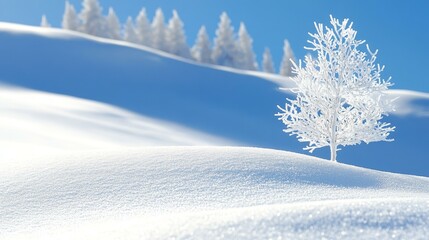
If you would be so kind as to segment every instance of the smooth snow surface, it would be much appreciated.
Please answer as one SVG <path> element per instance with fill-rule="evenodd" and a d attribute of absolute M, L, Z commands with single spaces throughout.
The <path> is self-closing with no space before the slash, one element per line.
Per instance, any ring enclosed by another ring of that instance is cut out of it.
<path fill-rule="evenodd" d="M 279 86 L 290 87 L 292 81 L 277 75 L 248 71 L 235 70 L 231 68 L 200 64 L 159 51 L 126 42 L 104 39 L 64 30 L 43 28 L 4 23 L 0 23 L 0 80 L 6 83 L 58 94 L 62 94 L 109 104 L 155 119 L 159 119 L 214 136 L 250 146 L 280 149 L 309 154 L 301 149 L 306 145 L 282 132 L 284 125 L 273 115 L 278 112 L 277 105 L 284 105 L 286 97 L 295 98 L 289 94 L 278 90 Z M 394 142 L 379 142 L 343 148 L 338 154 L 338 161 L 354 165 L 386 171 L 429 176 L 428 145 L 426 139 L 429 133 L 429 97 L 425 93 L 397 90 L 392 92 L 392 96 L 398 96 L 396 111 L 384 120 L 397 127 L 392 135 Z M 329 149 L 317 149 L 313 154 L 318 157 L 329 158 Z"/>
<path fill-rule="evenodd" d="M 16 158 L 29 152 L 38 153 L 107 148 L 114 148 L 126 146 L 167 146 L 190 145 L 223 145 L 232 143 L 221 139 L 160 120 L 146 117 L 115 107 L 87 100 L 13 87 L 0 85 L 0 154 L 2 161 L 7 158 Z"/>
<path fill-rule="evenodd" d="M 0 239 L 278 239 L 393 239 L 427 239 L 429 232 L 429 178 L 386 173 L 330 162 L 294 153 L 253 148 L 213 147 L 148 147 L 125 149 L 114 151 L 97 151 L 37 157 L 29 156 L 18 161 L 2 161 L 0 165 Z"/>

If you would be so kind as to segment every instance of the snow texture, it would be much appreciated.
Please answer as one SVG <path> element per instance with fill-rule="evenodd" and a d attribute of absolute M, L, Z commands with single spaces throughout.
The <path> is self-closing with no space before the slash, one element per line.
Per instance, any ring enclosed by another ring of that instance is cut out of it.
<path fill-rule="evenodd" d="M 271 239 L 276 238 L 299 239 L 426 239 L 429 233 L 429 178 L 386 173 L 339 164 L 289 152 L 252 148 L 212 147 L 149 147 L 143 148 L 65 154 L 39 157 L 29 156 L 14 161 L 2 160 L 0 167 L 0 196 L 0 239 L 212 239 Z"/>
<path fill-rule="evenodd" d="M 382 172 L 325 161 L 321 159 L 284 151 L 242 147 L 155 147 L 151 145 L 195 145 L 236 144 L 232 139 L 252 140 L 248 145 L 284 146 L 284 137 L 280 136 L 271 107 L 285 96 L 277 90 L 279 84 L 288 87 L 289 79 L 269 74 L 196 64 L 185 59 L 134 44 L 98 38 L 68 31 L 0 23 L 0 38 L 1 66 L 0 77 L 4 82 L 55 93 L 47 93 L 0 84 L 0 239 L 282 239 L 426 239 L 429 234 L 429 178 Z M 426 135 L 429 100 L 429 94 L 398 90 L 386 92 L 389 99 L 401 96 L 395 125 L 406 128 L 396 146 L 388 146 L 393 151 L 380 154 L 380 149 L 351 152 L 362 162 L 375 162 L 379 168 L 398 166 L 398 170 L 416 173 L 416 169 L 406 170 L 407 165 L 425 170 L 425 147 L 415 139 Z M 385 164 L 399 159 L 419 164 Z M 289 149 L 300 149 L 299 145 L 290 144 Z M 99 102 L 77 98 L 93 99 Z"/>
<path fill-rule="evenodd" d="M 99 38 L 80 33 L 58 29 L 34 27 L 5 23 L 0 23 L 0 64 L 3 68 L 0 72 L 0 80 L 6 83 L 34 89 L 107 103 L 151 118 L 176 123 L 187 128 L 249 146 L 265 147 L 305 153 L 302 149 L 305 145 L 281 132 L 282 124 L 273 115 L 278 111 L 276 105 L 284 102 L 285 97 L 296 98 L 292 93 L 278 91 L 279 86 L 290 88 L 295 86 L 289 78 L 260 72 L 240 70 L 226 67 L 200 64 L 153 49 L 124 42 Z M 388 90 L 386 95 L 393 98 L 400 97 L 395 102 L 396 110 L 384 119 L 397 127 L 391 137 L 396 139 L 390 143 L 378 142 L 367 145 L 363 144 L 349 148 L 342 149 L 338 160 L 350 164 L 386 171 L 429 176 L 429 163 L 427 159 L 427 136 L 429 132 L 429 94 L 402 90 Z M 329 158 L 329 153 L 325 148 L 313 151 L 314 156 Z"/>

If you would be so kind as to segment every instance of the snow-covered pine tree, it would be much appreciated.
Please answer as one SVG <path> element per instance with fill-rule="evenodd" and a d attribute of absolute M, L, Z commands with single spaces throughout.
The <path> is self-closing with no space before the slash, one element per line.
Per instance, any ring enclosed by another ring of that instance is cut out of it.
<path fill-rule="evenodd" d="M 145 8 L 143 8 L 139 13 L 136 19 L 136 32 L 138 36 L 139 40 L 142 45 L 149 46 L 151 45 L 151 27 L 149 22 L 147 16 Z"/>
<path fill-rule="evenodd" d="M 51 26 L 47 19 L 46 15 L 43 15 L 41 21 L 40 27 L 41 25 L 41 27 L 50 28 Z"/>
<path fill-rule="evenodd" d="M 75 10 L 74 6 L 67 1 L 66 0 L 65 10 L 62 21 L 62 28 L 65 29 L 76 31 L 78 31 L 80 27 L 80 24 L 79 19 Z"/>
<path fill-rule="evenodd" d="M 272 58 L 271 52 L 270 52 L 269 48 L 265 48 L 263 56 L 262 65 L 262 70 L 265 72 L 270 73 L 274 73 L 275 71 L 274 64 Z"/>
<path fill-rule="evenodd" d="M 79 15 L 82 23 L 80 31 L 89 34 L 96 36 L 103 37 L 108 37 L 108 33 L 106 27 L 106 20 L 102 13 L 102 9 L 98 1 L 99 0 L 83 0 L 83 6 L 82 10 Z"/>
<path fill-rule="evenodd" d="M 135 43 L 139 43 L 139 39 L 137 35 L 133 21 L 131 17 L 129 16 L 127 19 L 126 23 L 124 27 L 124 40 L 128 42 Z"/>
<path fill-rule="evenodd" d="M 196 61 L 204 63 L 211 63 L 211 47 L 209 37 L 206 30 L 205 26 L 202 26 L 199 31 L 197 37 L 195 44 L 192 48 L 191 50 L 192 56 Z"/>
<path fill-rule="evenodd" d="M 315 24 L 316 34 L 310 34 L 313 40 L 309 41 L 312 46 L 305 49 L 317 52 L 317 59 L 307 55 L 304 60 L 305 68 L 299 61 L 299 65 L 294 64 L 293 70 L 296 75 L 293 79 L 297 86 L 293 91 L 297 94 L 295 101 L 289 99 L 284 108 L 279 107 L 281 113 L 276 114 L 279 118 L 286 125 L 285 132 L 297 136 L 299 142 L 309 142 L 305 149 L 311 152 L 318 148 L 329 146 L 331 153 L 331 161 L 336 161 L 336 156 L 339 146 L 355 145 L 363 142 L 368 143 L 378 141 L 393 141 L 387 138 L 394 129 L 389 123 L 381 122 L 382 117 L 392 108 L 392 101 L 385 98 L 383 93 L 392 85 L 389 80 L 381 79 L 380 75 L 384 68 L 375 64 L 377 51 L 371 52 L 367 44 L 366 46 L 367 51 L 362 52 L 359 48 L 366 41 L 356 39 L 357 32 L 352 29 L 352 24 L 346 19 L 341 22 L 331 16 L 332 28 L 325 27 L 321 24 Z"/>
<path fill-rule="evenodd" d="M 121 26 L 117 16 L 113 8 L 111 7 L 110 7 L 106 18 L 107 24 L 108 36 L 109 38 L 118 40 L 121 39 Z"/>
<path fill-rule="evenodd" d="M 216 37 L 214 41 L 214 46 L 212 52 L 212 59 L 213 63 L 226 66 L 235 67 L 236 65 L 237 51 L 235 42 L 234 29 L 231 25 L 231 21 L 228 16 L 226 12 L 223 12 L 220 17 L 220 21 L 218 25 L 218 29 L 216 31 Z"/>
<path fill-rule="evenodd" d="M 176 10 L 173 10 L 173 15 L 171 19 L 169 20 L 167 32 L 166 36 L 167 51 L 178 56 L 184 57 L 186 58 L 190 58 L 190 51 L 189 47 L 186 42 L 186 38 L 185 33 L 183 27 L 184 25 L 179 16 Z"/>
<path fill-rule="evenodd" d="M 166 30 L 164 18 L 164 14 L 160 8 L 159 7 L 156 11 L 151 27 L 152 37 L 152 41 L 151 45 L 152 47 L 160 50 L 166 51 L 168 50 L 166 45 Z"/>
<path fill-rule="evenodd" d="M 253 40 L 248 33 L 244 23 L 242 22 L 241 21 L 238 34 L 238 38 L 236 42 L 237 52 L 237 56 L 236 60 L 237 62 L 236 67 L 239 68 L 249 70 L 256 70 L 258 69 L 258 65 L 256 61 L 256 57 L 254 52 L 253 49 Z"/>
<path fill-rule="evenodd" d="M 295 61 L 295 59 L 294 54 L 290 45 L 289 41 L 285 39 L 284 42 L 284 46 L 283 50 L 284 52 L 282 61 L 280 67 L 280 75 L 287 76 L 293 76 L 292 68 L 292 64 L 291 60 L 294 61 Z"/>

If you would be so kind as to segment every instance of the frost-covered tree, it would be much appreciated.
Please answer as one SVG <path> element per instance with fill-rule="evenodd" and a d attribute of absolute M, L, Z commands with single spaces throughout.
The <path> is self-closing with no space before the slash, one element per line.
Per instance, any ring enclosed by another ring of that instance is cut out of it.
<path fill-rule="evenodd" d="M 147 16 L 145 8 L 143 8 L 139 13 L 136 19 L 136 32 L 138 36 L 139 40 L 142 45 L 149 46 L 151 45 L 151 27 L 149 22 Z"/>
<path fill-rule="evenodd" d="M 135 43 L 139 43 L 139 39 L 137 35 L 133 21 L 131 17 L 128 17 L 126 23 L 124 27 L 124 40 L 128 42 Z"/>
<path fill-rule="evenodd" d="M 102 13 L 102 8 L 97 0 L 84 0 L 82 4 L 83 4 L 82 10 L 79 15 L 82 25 L 80 30 L 85 33 L 97 36 L 103 37 L 107 37 L 108 35 L 106 27 L 106 20 Z"/>
<path fill-rule="evenodd" d="M 173 10 L 173 15 L 171 19 L 169 21 L 166 36 L 167 51 L 178 56 L 180 56 L 188 58 L 190 57 L 190 52 L 189 47 L 186 42 L 186 38 L 184 30 L 184 25 L 179 16 L 176 10 Z"/>
<path fill-rule="evenodd" d="M 269 48 L 265 48 L 264 55 L 263 53 L 262 67 L 263 71 L 269 73 L 274 73 L 275 71 L 274 64 L 272 58 L 271 52 L 270 52 Z"/>
<path fill-rule="evenodd" d="M 231 21 L 226 13 L 227 12 L 223 12 L 220 17 L 220 21 L 218 25 L 218 29 L 216 31 L 216 37 L 214 41 L 214 46 L 212 52 L 212 59 L 213 63 L 226 66 L 235 67 L 236 65 L 237 51 L 235 42 L 234 29 L 231 25 Z"/>
<path fill-rule="evenodd" d="M 152 41 L 151 46 L 154 48 L 159 49 L 165 51 L 167 51 L 166 36 L 166 31 L 165 26 L 164 15 L 161 9 L 157 8 L 151 27 L 152 37 Z"/>
<path fill-rule="evenodd" d="M 47 19 L 46 15 L 43 15 L 41 21 L 40 27 L 41 25 L 41 27 L 50 28 L 51 26 Z"/>
<path fill-rule="evenodd" d="M 117 16 L 113 8 L 110 7 L 109 10 L 108 14 L 106 18 L 107 23 L 108 37 L 112 39 L 121 39 L 121 26 Z"/>
<path fill-rule="evenodd" d="M 66 0 L 65 10 L 62 21 L 62 28 L 65 29 L 76 31 L 78 31 L 80 27 L 80 24 L 79 19 L 75 10 L 74 6 L 67 1 Z"/>
<path fill-rule="evenodd" d="M 293 53 L 292 49 L 288 40 L 284 40 L 284 46 L 283 50 L 284 52 L 282 61 L 280 67 L 280 75 L 287 76 L 293 76 L 292 67 L 292 61 L 295 61 L 294 53 Z"/>
<path fill-rule="evenodd" d="M 192 48 L 191 50 L 192 56 L 196 61 L 204 63 L 211 63 L 211 47 L 209 37 L 206 30 L 205 26 L 202 26 L 199 31 L 197 37 L 195 44 Z"/>
<path fill-rule="evenodd" d="M 317 52 L 317 59 L 307 55 L 304 60 L 305 66 L 294 64 L 293 70 L 296 75 L 293 79 L 297 86 L 293 91 L 297 94 L 295 100 L 289 99 L 284 108 L 279 107 L 282 111 L 276 115 L 286 125 L 285 132 L 296 136 L 300 142 L 309 142 L 305 149 L 311 152 L 318 148 L 329 146 L 331 153 L 331 160 L 336 162 L 336 156 L 339 146 L 355 145 L 363 142 L 368 143 L 378 141 L 393 141 L 387 138 L 394 129 L 389 123 L 381 122 L 382 118 L 392 106 L 392 101 L 385 98 L 384 93 L 391 84 L 389 80 L 381 79 L 381 73 L 385 67 L 375 64 L 377 51 L 371 52 L 367 44 L 366 51 L 358 50 L 365 41 L 356 39 L 357 32 L 352 29 L 352 24 L 346 19 L 341 22 L 331 16 L 332 29 L 315 23 L 316 33 L 309 35 L 314 39 L 308 42 L 313 46 L 305 48 Z"/>
<path fill-rule="evenodd" d="M 253 40 L 248 33 L 244 23 L 242 22 L 241 21 L 236 44 L 237 50 L 236 67 L 243 69 L 250 70 L 256 70 L 258 67 L 255 54 L 253 50 Z"/>

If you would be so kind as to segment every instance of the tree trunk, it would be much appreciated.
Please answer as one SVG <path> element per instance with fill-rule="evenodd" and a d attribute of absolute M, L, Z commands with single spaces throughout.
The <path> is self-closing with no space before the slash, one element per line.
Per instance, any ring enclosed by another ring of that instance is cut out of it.
<path fill-rule="evenodd" d="M 336 97 L 334 102 L 335 104 L 333 110 L 331 122 L 331 133 L 330 146 L 331 158 L 330 160 L 334 162 L 337 162 L 336 158 L 337 152 L 337 136 L 338 110 L 339 109 L 341 104 L 340 101 L 339 94 L 337 91 Z"/>
<path fill-rule="evenodd" d="M 330 160 L 334 162 L 337 162 L 336 158 L 337 152 L 336 154 L 337 150 L 337 146 L 336 143 L 331 143 L 330 148 L 331 155 L 331 159 Z"/>

